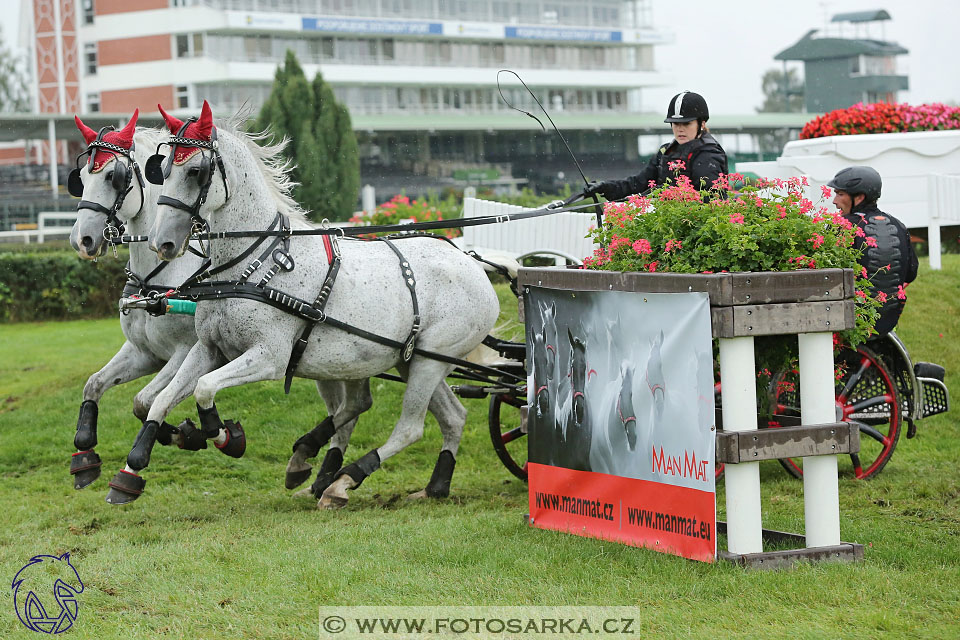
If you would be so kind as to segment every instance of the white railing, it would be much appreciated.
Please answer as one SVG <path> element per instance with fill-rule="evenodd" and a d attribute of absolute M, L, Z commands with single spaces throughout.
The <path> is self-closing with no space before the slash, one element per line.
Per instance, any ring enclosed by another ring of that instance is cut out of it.
<path fill-rule="evenodd" d="M 464 250 L 475 249 L 482 255 L 482 249 L 500 251 L 518 258 L 534 255 L 550 255 L 580 264 L 584 257 L 592 255 L 596 246 L 591 239 L 586 237 L 591 227 L 596 226 L 596 216 L 591 212 L 560 212 L 552 215 L 502 223 L 465 227 L 462 242 Z M 520 206 L 471 198 L 464 198 L 464 218 L 486 216 L 505 215 L 530 210 Z"/>
<path fill-rule="evenodd" d="M 960 176 L 950 175 L 931 175 L 928 179 L 928 195 L 930 206 L 928 229 L 929 252 L 931 269 L 941 270 L 941 246 L 940 225 L 960 224 Z"/>
<path fill-rule="evenodd" d="M 38 215 L 38 224 L 36 229 L 31 229 L 8 231 L 0 232 L 0 241 L 6 238 L 22 239 L 25 244 L 30 244 L 31 238 L 35 236 L 38 244 L 43 244 L 48 236 L 59 236 L 71 233 L 72 226 L 65 226 L 49 223 L 53 221 L 60 221 L 65 220 L 73 222 L 77 219 L 77 213 L 61 212 L 43 212 Z"/>

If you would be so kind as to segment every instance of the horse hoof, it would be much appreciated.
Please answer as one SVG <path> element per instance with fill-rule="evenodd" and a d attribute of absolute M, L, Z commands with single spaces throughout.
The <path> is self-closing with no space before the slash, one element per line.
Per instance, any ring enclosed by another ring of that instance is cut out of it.
<path fill-rule="evenodd" d="M 100 475 L 101 471 L 101 459 L 95 451 L 84 451 L 73 454 L 71 461 L 70 472 L 74 477 L 74 488 L 78 490 L 86 487 L 93 483 Z"/>
<path fill-rule="evenodd" d="M 192 421 L 188 418 L 183 421 L 177 428 L 180 436 L 180 441 L 178 447 L 185 450 L 196 451 L 207 448 L 207 442 L 201 431 L 197 429 Z"/>
<path fill-rule="evenodd" d="M 292 498 L 309 498 L 313 499 L 316 498 L 312 490 L 312 487 L 307 487 L 300 490 L 293 494 L 292 493 Z"/>
<path fill-rule="evenodd" d="M 343 508 L 348 503 L 348 497 L 344 496 L 328 495 L 324 494 L 317 503 L 317 508 L 323 510 L 334 510 Z"/>
<path fill-rule="evenodd" d="M 124 470 L 120 470 L 109 483 L 110 489 L 106 497 L 106 502 L 110 504 L 119 505 L 130 503 L 137 499 L 143 492 L 145 486 L 146 480 L 140 476 L 134 473 Z"/>
<path fill-rule="evenodd" d="M 428 497 L 425 489 L 409 494 L 406 499 L 411 501 L 424 499 Z"/>
<path fill-rule="evenodd" d="M 288 490 L 296 488 L 309 479 L 313 468 L 309 465 L 304 469 L 294 471 L 287 469 L 285 479 L 285 486 Z"/>
<path fill-rule="evenodd" d="M 225 454 L 231 457 L 238 458 L 242 457 L 245 451 L 246 443 L 246 439 L 245 434 L 240 423 L 227 420 L 223 424 L 223 431 L 226 435 L 226 440 L 221 444 L 214 445 Z"/>
<path fill-rule="evenodd" d="M 309 489 L 314 497 L 320 498 L 324 492 L 334 481 L 336 472 L 324 472 L 320 471 Z"/>

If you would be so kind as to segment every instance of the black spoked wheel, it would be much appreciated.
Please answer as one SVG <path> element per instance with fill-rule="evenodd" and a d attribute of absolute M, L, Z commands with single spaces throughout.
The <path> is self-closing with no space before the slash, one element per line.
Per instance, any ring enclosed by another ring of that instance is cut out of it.
<path fill-rule="evenodd" d="M 849 455 L 853 475 L 859 479 L 869 479 L 881 471 L 893 455 L 901 430 L 903 402 L 894 378 L 887 367 L 875 352 L 862 345 L 857 351 L 845 349 L 836 358 L 841 375 L 836 387 L 837 416 L 840 420 L 857 424 L 860 431 L 860 453 Z M 799 377 L 796 371 L 777 373 L 771 384 L 771 394 L 776 413 L 791 416 L 800 416 Z M 803 478 L 802 459 L 787 458 L 779 460 L 785 469 L 795 477 Z"/>
<path fill-rule="evenodd" d="M 488 416 L 490 435 L 495 452 L 506 468 L 515 476 L 523 481 L 527 481 L 527 460 L 528 442 L 523 427 L 523 412 L 525 411 L 526 399 L 507 393 L 491 395 Z"/>

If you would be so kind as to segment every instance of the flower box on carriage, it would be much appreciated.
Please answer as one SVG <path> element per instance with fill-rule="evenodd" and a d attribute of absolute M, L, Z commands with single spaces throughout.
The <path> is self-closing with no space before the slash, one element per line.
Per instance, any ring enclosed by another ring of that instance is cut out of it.
<path fill-rule="evenodd" d="M 548 268 L 524 268 L 519 273 L 529 350 L 537 348 L 536 328 L 542 319 L 545 291 L 552 302 L 564 297 L 597 296 L 594 305 L 608 315 L 612 309 L 642 342 L 639 312 L 659 294 L 692 294 L 708 298 L 709 336 L 720 339 L 723 409 L 713 412 L 713 385 L 709 383 L 687 402 L 710 405 L 704 437 L 713 445 L 711 460 L 727 466 L 728 551 L 719 551 L 718 556 L 738 563 L 769 568 L 802 559 L 861 559 L 863 546 L 840 542 L 835 465 L 832 479 L 833 489 L 818 487 L 811 499 L 820 502 L 819 526 L 834 524 L 835 532 L 821 533 L 821 540 L 803 545 L 804 537 L 760 528 L 759 481 L 754 463 L 762 460 L 857 454 L 860 445 L 859 428 L 834 417 L 832 332 L 853 328 L 855 284 L 853 270 L 831 269 L 784 272 L 761 272 L 702 274 L 644 273 Z M 752 337 L 785 334 L 818 335 L 821 360 L 801 362 L 827 379 L 829 396 L 820 397 L 820 419 L 813 421 L 796 416 L 776 429 L 757 429 Z M 679 382 L 671 379 L 668 357 L 684 358 L 685 336 L 669 327 L 655 327 L 654 332 L 669 332 L 656 354 L 665 361 L 655 375 L 669 395 Z M 592 533 L 644 546 L 684 552 L 683 542 L 669 543 L 669 531 L 638 532 L 631 541 L 603 526 Z M 531 520 L 543 522 L 545 513 L 536 496 L 544 495 L 537 476 L 545 467 L 536 463 L 536 433 L 531 433 Z M 633 463 L 655 467 L 667 458 L 655 437 L 649 452 L 640 452 Z M 789 541 L 808 548 L 763 553 L 761 537 L 768 540 Z M 638 484 L 627 489 L 659 493 L 671 493 L 670 477 L 660 477 L 664 485 Z M 591 360 L 591 340 L 599 350 L 611 347 L 607 336 L 587 334 L 586 360 Z M 590 322 L 556 311 L 560 324 L 569 327 Z M 703 499 L 701 493 L 684 489 L 673 509 L 683 501 Z M 538 429 L 534 398 L 528 408 L 531 431 Z M 605 499 L 622 503 L 626 497 L 615 493 L 624 486 L 612 481 L 613 493 Z M 599 298 L 619 291 L 620 299 L 605 304 Z M 582 523 L 577 521 L 547 528 L 578 529 Z M 528 387 L 542 384 L 533 370 Z M 735 468 L 750 466 L 745 481 Z M 758 500 L 744 512 L 743 503 L 754 496 Z M 741 345 L 749 342 L 749 357 L 744 357 Z M 713 368 L 711 355 L 707 379 L 712 382 Z M 614 349 L 629 350 L 627 343 L 612 345 Z M 559 345 L 563 345 L 563 332 L 558 325 Z M 536 361 L 536 354 L 528 353 L 528 364 Z M 642 380 L 633 389 L 645 387 L 640 374 L 633 378 Z M 624 293 L 635 297 L 636 304 L 622 297 Z M 605 481 L 592 486 L 602 493 Z M 651 387 L 649 365 L 646 386 Z M 688 557 L 708 558 L 695 552 Z M 621 530 L 629 524 L 617 523 Z M 592 358 L 604 362 L 610 358 Z"/>

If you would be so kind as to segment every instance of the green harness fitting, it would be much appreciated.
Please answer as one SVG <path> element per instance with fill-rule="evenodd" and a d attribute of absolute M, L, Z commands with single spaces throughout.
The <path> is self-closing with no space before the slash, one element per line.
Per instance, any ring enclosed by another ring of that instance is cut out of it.
<path fill-rule="evenodd" d="M 169 299 L 167 301 L 167 313 L 174 314 L 191 315 L 195 315 L 197 303 L 189 300 Z"/>

